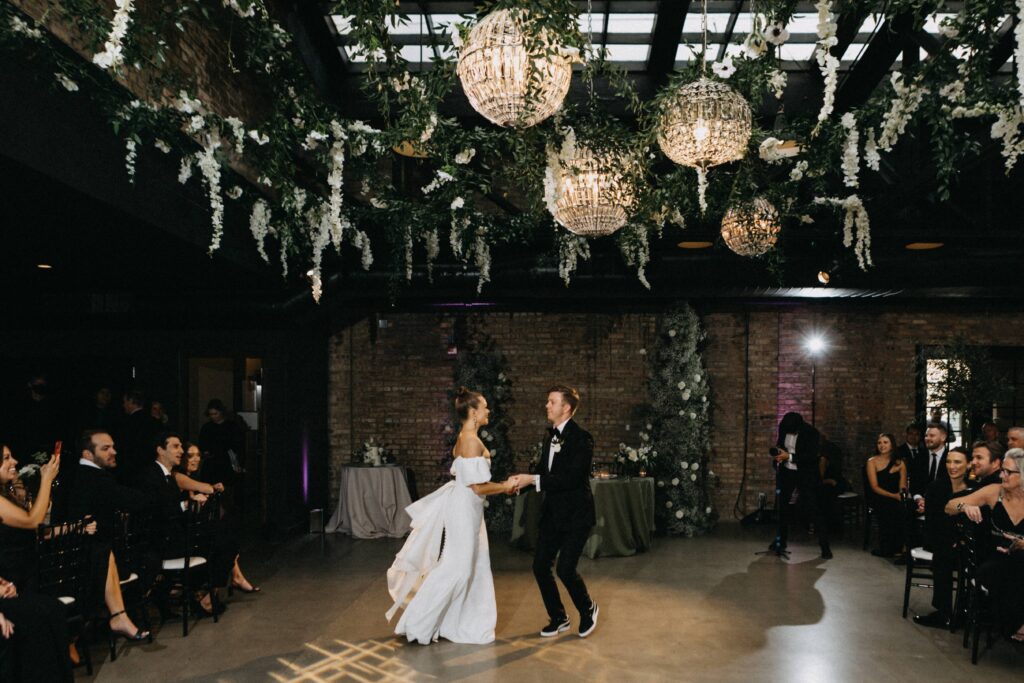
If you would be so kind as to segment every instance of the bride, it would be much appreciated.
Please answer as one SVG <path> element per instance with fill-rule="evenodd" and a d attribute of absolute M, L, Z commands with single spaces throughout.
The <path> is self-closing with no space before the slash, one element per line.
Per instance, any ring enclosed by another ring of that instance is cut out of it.
<path fill-rule="evenodd" d="M 514 492 L 514 484 L 490 482 L 490 454 L 478 435 L 478 429 L 488 423 L 489 410 L 482 394 L 460 387 L 454 404 L 462 426 L 453 450 L 451 473 L 456 479 L 406 508 L 412 520 L 412 532 L 387 573 L 388 588 L 394 603 L 386 614 L 388 621 L 405 604 L 405 609 L 395 629 L 396 635 L 405 635 L 410 642 L 428 644 L 442 637 L 455 643 L 483 644 L 493 642 L 495 637 L 496 605 L 483 512 L 484 496 Z"/>

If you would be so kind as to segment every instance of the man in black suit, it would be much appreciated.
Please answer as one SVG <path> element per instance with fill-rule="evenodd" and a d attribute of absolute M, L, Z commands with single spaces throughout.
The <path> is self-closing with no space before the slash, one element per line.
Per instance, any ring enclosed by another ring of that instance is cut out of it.
<path fill-rule="evenodd" d="M 110 629 L 135 641 L 147 638 L 149 634 L 138 629 L 126 613 L 120 589 L 120 578 L 112 548 L 115 518 L 117 511 L 142 512 L 147 506 L 146 498 L 137 490 L 118 484 L 111 470 L 117 466 L 117 454 L 112 437 L 103 430 L 90 430 L 83 433 L 79 442 L 80 457 L 67 502 L 68 519 L 75 520 L 90 516 L 96 523 L 96 531 L 90 542 L 90 604 L 96 606 L 103 600 L 111 613 Z"/>
<path fill-rule="evenodd" d="M 579 394 L 573 387 L 558 385 L 549 389 L 546 407 L 546 418 L 552 425 L 547 438 L 548 446 L 534 475 L 522 474 L 513 477 L 517 490 L 532 485 L 544 494 L 539 533 L 533 565 L 533 569 L 550 622 L 539 634 L 545 637 L 555 636 L 571 627 L 552 572 L 557 557 L 557 573 L 580 615 L 579 637 L 588 637 L 596 627 L 599 611 L 577 570 L 578 562 L 596 519 L 594 503 L 590 483 L 590 475 L 593 456 L 593 438 L 572 419 L 580 402 Z"/>
<path fill-rule="evenodd" d="M 945 461 L 947 450 L 947 431 L 943 423 L 934 422 L 927 425 L 924 438 L 926 452 L 919 454 L 911 463 L 909 473 L 909 490 L 917 504 L 918 515 L 924 513 L 925 495 L 930 484 L 937 479 L 949 480 Z"/>
<path fill-rule="evenodd" d="M 790 518 L 790 503 L 794 492 L 798 492 L 799 504 L 813 521 L 823 559 L 832 559 L 832 554 L 829 542 L 827 521 L 823 510 L 818 503 L 817 495 L 820 484 L 820 474 L 819 465 L 820 435 L 813 426 L 806 424 L 799 413 L 791 412 L 785 415 L 780 423 L 776 450 L 773 456 L 776 467 L 776 483 L 778 506 L 778 529 L 777 536 L 768 549 L 781 554 L 787 547 Z"/>
<path fill-rule="evenodd" d="M 972 446 L 970 468 L 974 478 L 967 483 L 973 490 L 992 484 L 1001 484 L 1000 472 L 1006 448 L 998 441 L 976 441 Z"/>
<path fill-rule="evenodd" d="M 896 456 L 907 464 L 908 468 L 912 466 L 915 461 L 918 457 L 924 457 L 928 451 L 921 443 L 921 431 L 919 426 L 915 424 L 909 424 L 905 430 L 905 442 L 896 450 Z"/>
<path fill-rule="evenodd" d="M 144 409 L 145 397 L 140 391 L 132 390 L 125 393 L 122 404 L 125 414 L 117 433 L 117 441 L 121 455 L 117 471 L 119 483 L 131 486 L 138 486 L 141 473 L 144 469 L 148 469 L 152 459 L 152 445 L 155 437 L 164 427 Z"/>

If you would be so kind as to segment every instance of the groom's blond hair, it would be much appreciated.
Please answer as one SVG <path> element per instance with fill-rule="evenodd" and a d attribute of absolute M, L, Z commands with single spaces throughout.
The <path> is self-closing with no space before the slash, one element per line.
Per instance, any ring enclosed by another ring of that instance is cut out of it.
<path fill-rule="evenodd" d="M 563 396 L 563 401 L 569 405 L 571 409 L 571 414 L 574 415 L 580 403 L 580 394 L 576 389 L 567 385 L 557 384 L 548 389 L 548 394 L 553 393 L 559 393 Z"/>

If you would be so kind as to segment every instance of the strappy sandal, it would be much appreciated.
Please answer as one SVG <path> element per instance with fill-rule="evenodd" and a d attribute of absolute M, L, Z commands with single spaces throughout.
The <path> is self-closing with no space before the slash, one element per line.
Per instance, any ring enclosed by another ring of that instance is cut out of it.
<path fill-rule="evenodd" d="M 127 641 L 138 642 L 148 639 L 150 635 L 150 632 L 137 628 L 134 634 L 130 634 L 122 631 L 111 628 L 110 630 L 112 637 L 124 637 Z M 108 621 L 120 615 L 125 614 L 125 610 L 121 610 L 110 615 Z"/>

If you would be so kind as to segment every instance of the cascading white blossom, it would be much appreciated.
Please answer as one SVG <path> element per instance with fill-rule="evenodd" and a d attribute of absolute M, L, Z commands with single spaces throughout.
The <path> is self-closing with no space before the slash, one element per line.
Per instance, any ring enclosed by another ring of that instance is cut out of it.
<path fill-rule="evenodd" d="M 1018 159 L 1024 152 L 1024 139 L 1021 134 L 1021 127 L 1024 123 L 1024 108 L 1018 106 L 997 110 L 997 120 L 993 123 L 990 132 L 992 138 L 1002 141 L 1002 154 L 1007 174 L 1014 168 Z"/>
<path fill-rule="evenodd" d="M 869 128 L 866 132 L 866 140 L 864 150 L 864 159 L 866 167 L 874 171 L 878 172 L 880 168 L 880 155 L 877 144 L 875 132 L 874 128 Z"/>
<path fill-rule="evenodd" d="M 243 192 L 242 188 L 238 185 L 234 185 L 225 192 L 225 195 L 229 198 L 233 200 L 237 200 L 242 196 Z"/>
<path fill-rule="evenodd" d="M 645 268 L 650 259 L 650 250 L 647 232 L 641 228 L 635 231 L 636 235 L 636 240 L 627 239 L 629 232 L 623 232 L 623 238 L 619 240 L 620 250 L 628 266 L 636 267 L 638 280 L 648 291 L 652 288 L 646 277 Z"/>
<path fill-rule="evenodd" d="M 457 258 L 463 258 L 463 241 L 465 233 L 470 225 L 470 220 L 468 216 L 458 214 L 453 211 L 450 231 L 449 236 L 449 244 L 454 256 Z"/>
<path fill-rule="evenodd" d="M 204 117 L 199 114 L 195 114 L 190 118 L 186 128 L 187 132 L 192 133 L 196 133 L 205 128 L 206 124 Z"/>
<path fill-rule="evenodd" d="M 186 155 L 181 160 L 177 179 L 180 184 L 185 184 L 191 177 L 193 172 L 192 167 L 193 159 L 191 155 Z"/>
<path fill-rule="evenodd" d="M 768 79 L 768 86 L 772 91 L 776 99 L 781 99 L 788 82 L 788 77 L 787 73 L 779 69 L 775 69 L 771 73 Z"/>
<path fill-rule="evenodd" d="M 250 230 L 256 242 L 258 252 L 264 262 L 269 264 L 269 257 L 265 247 L 265 240 L 267 235 L 271 230 L 270 224 L 271 216 L 271 212 L 265 201 L 261 199 L 257 199 L 254 203 L 251 211 L 249 224 Z"/>
<path fill-rule="evenodd" d="M 473 247 L 473 253 L 475 264 L 478 270 L 477 294 L 481 293 L 484 284 L 490 281 L 491 259 L 490 247 L 486 240 L 487 227 L 480 227 L 477 231 Z"/>
<path fill-rule="evenodd" d="M 426 125 L 419 138 L 419 142 L 426 142 L 431 138 L 438 123 L 438 118 L 436 113 L 431 113 L 430 117 Z"/>
<path fill-rule="evenodd" d="M 1014 58 L 1017 80 L 1017 89 L 1020 96 L 1021 105 L 1024 106 L 1024 0 L 1016 0 L 1017 17 L 1018 21 L 1014 28 L 1015 46 L 1015 54 Z"/>
<path fill-rule="evenodd" d="M 841 119 L 841 125 L 847 130 L 847 136 L 844 145 L 842 164 L 844 176 L 844 186 L 855 188 L 859 187 L 858 177 L 860 160 L 858 147 L 859 143 L 859 132 L 856 125 L 856 118 L 852 112 L 847 112 Z"/>
<path fill-rule="evenodd" d="M 763 141 L 759 147 L 759 157 L 763 160 L 769 163 L 777 163 L 787 158 L 791 158 L 799 154 L 801 150 L 799 146 L 795 145 L 786 145 L 786 143 L 774 137 L 768 137 Z"/>
<path fill-rule="evenodd" d="M 833 19 L 831 8 L 831 0 L 820 0 L 814 5 L 818 12 L 817 34 L 818 38 L 815 57 L 824 81 L 823 101 L 817 117 L 818 125 L 814 130 L 815 134 L 821 124 L 829 117 L 833 110 L 836 90 L 838 82 L 839 59 L 831 54 L 831 48 L 838 43 L 836 33 L 838 26 Z"/>
<path fill-rule="evenodd" d="M 133 138 L 128 137 L 125 142 L 126 150 L 125 163 L 128 176 L 130 183 L 134 184 L 136 170 L 137 148 L 137 143 Z"/>
<path fill-rule="evenodd" d="M 124 60 L 123 49 L 123 42 L 131 22 L 131 16 L 134 10 L 133 0 L 113 0 L 116 8 L 108 36 L 103 50 L 93 56 L 93 63 L 102 68 L 108 70 L 122 65 Z"/>
<path fill-rule="evenodd" d="M 567 233 L 562 233 L 559 243 L 559 262 L 558 269 L 559 275 L 568 288 L 571 281 L 571 276 L 575 271 L 579 260 L 589 260 L 591 256 L 589 243 L 586 239 L 579 236 Z"/>
<path fill-rule="evenodd" d="M 411 281 L 413 272 L 413 240 L 411 227 L 406 227 L 404 234 L 404 248 L 405 274 L 406 282 Z"/>
<path fill-rule="evenodd" d="M 793 169 L 791 170 L 789 178 L 793 182 L 799 182 L 803 177 L 809 166 L 809 162 L 805 160 L 801 160 L 795 164 Z"/>
<path fill-rule="evenodd" d="M 270 141 L 268 136 L 262 134 L 257 130 L 250 130 L 248 134 L 250 138 L 256 142 L 260 146 L 266 145 Z"/>
<path fill-rule="evenodd" d="M 706 193 L 708 186 L 706 169 L 702 166 L 698 166 L 696 170 L 698 179 L 698 202 L 702 214 L 706 213 L 708 206 L 706 200 Z"/>
<path fill-rule="evenodd" d="M 246 133 L 244 123 L 236 117 L 227 117 L 224 120 L 231 129 L 235 142 L 234 149 L 237 154 L 244 154 L 244 144 Z"/>
<path fill-rule="evenodd" d="M 475 148 L 467 148 L 456 154 L 454 158 L 455 163 L 462 165 L 467 164 L 472 160 L 476 153 Z"/>
<path fill-rule="evenodd" d="M 359 230 L 355 230 L 352 240 L 353 246 L 361 250 L 361 264 L 365 272 L 369 270 L 373 262 L 373 258 L 370 240 L 364 231 Z"/>
<path fill-rule="evenodd" d="M 292 240 L 290 232 L 281 230 L 279 242 L 280 247 L 279 256 L 280 262 L 282 269 L 282 278 L 287 279 L 289 270 L 288 257 Z"/>
<path fill-rule="evenodd" d="M 430 183 L 422 188 L 423 195 L 429 194 L 445 183 L 451 182 L 454 178 L 452 175 L 442 170 L 438 170 L 435 176 Z"/>
<path fill-rule="evenodd" d="M 871 242 L 869 217 L 861 199 L 855 193 L 845 198 L 838 198 L 830 197 L 813 199 L 815 204 L 836 206 L 845 210 L 843 246 L 848 247 L 853 246 L 860 270 L 865 271 L 873 264 L 870 252 L 870 246 Z"/>
<path fill-rule="evenodd" d="M 918 79 L 910 83 L 905 83 L 902 74 L 894 71 L 891 78 L 892 85 L 895 91 L 895 95 L 887 112 L 883 115 L 882 128 L 877 140 L 878 147 L 885 151 L 890 151 L 904 132 L 909 121 L 920 105 L 924 96 L 929 92 L 927 88 L 922 87 Z"/>
<path fill-rule="evenodd" d="M 161 139 L 158 138 L 154 140 L 154 146 L 160 151 L 165 154 L 170 153 L 171 149 L 170 145 Z"/>
<path fill-rule="evenodd" d="M 348 136 L 337 121 L 332 121 L 332 134 L 334 138 L 330 153 L 331 165 L 327 181 L 330 188 L 329 209 L 329 217 L 332 234 L 337 235 L 336 241 L 340 243 L 340 236 L 343 230 L 341 215 L 341 210 L 343 199 L 343 194 L 342 190 L 345 156 L 344 144 Z"/>
<path fill-rule="evenodd" d="M 428 277 L 429 282 L 433 283 L 432 272 L 434 263 L 440 252 L 439 234 L 436 228 L 427 233 L 424 239 L 426 254 L 426 261 Z"/>
<path fill-rule="evenodd" d="M 328 137 L 324 132 L 313 130 L 308 132 L 304 141 L 301 146 L 305 150 L 310 151 L 319 147 L 319 143 L 328 139 Z"/>
<path fill-rule="evenodd" d="M 319 304 L 323 289 L 322 282 L 322 261 L 323 253 L 331 240 L 331 220 L 329 214 L 330 209 L 322 203 L 308 212 L 309 223 L 312 229 L 311 240 L 312 252 L 311 256 L 312 266 L 309 272 L 312 298 Z"/>
<path fill-rule="evenodd" d="M 17 15 L 12 15 L 9 24 L 12 31 L 25 36 L 31 39 L 40 40 L 43 38 L 42 31 L 26 22 Z"/>
<path fill-rule="evenodd" d="M 221 144 L 219 140 L 211 136 L 207 140 L 202 152 L 198 154 L 197 165 L 206 183 L 211 211 L 211 220 L 213 231 L 208 251 L 210 256 L 220 247 L 220 243 L 223 236 L 223 223 L 224 203 L 221 194 L 221 173 L 220 164 L 215 154 Z"/>

